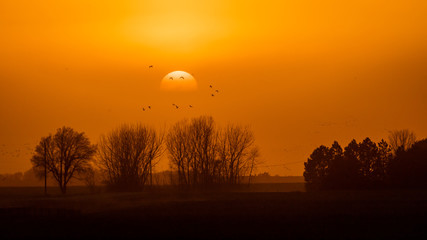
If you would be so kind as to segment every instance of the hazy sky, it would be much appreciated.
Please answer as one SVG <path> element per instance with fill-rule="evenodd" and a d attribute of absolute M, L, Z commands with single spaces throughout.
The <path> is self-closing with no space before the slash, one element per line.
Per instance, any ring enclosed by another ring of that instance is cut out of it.
<path fill-rule="evenodd" d="M 122 124 L 139 122 L 162 129 L 178 120 L 204 115 L 212 115 L 219 125 L 237 123 L 252 126 L 264 163 L 258 170 L 283 175 L 303 175 L 303 164 L 314 148 L 322 144 L 331 145 L 334 139 L 345 145 L 353 138 L 360 141 L 367 136 L 376 141 L 387 137 L 389 130 L 407 128 L 414 131 L 419 139 L 427 137 L 427 1 L 419 0 L 296 1 L 197 1 L 154 0 L 150 1 L 95 1 L 77 0 L 51 1 L 9 0 L 0 3 L 0 173 L 24 171 L 31 167 L 29 149 L 34 147 L 42 137 L 65 125 L 86 133 L 96 143 L 101 135 Z M 160 82 L 165 75 L 176 70 L 182 70 L 193 74 L 198 84 L 198 90 L 191 92 L 165 92 L 160 90 Z M 192 109 L 174 110 L 172 103 L 183 105 L 192 104 Z M 221 91 L 212 98 L 210 84 Z M 159 170 L 168 169 L 168 164 L 166 158 L 159 166 Z M 152 105 L 153 110 L 143 112 L 141 107 Z M 293 163 L 286 166 L 269 166 L 286 163 Z"/>

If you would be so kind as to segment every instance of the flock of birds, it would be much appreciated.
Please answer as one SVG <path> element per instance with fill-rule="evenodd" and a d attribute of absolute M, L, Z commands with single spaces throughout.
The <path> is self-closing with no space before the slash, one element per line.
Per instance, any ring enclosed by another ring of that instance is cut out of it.
<path fill-rule="evenodd" d="M 214 89 L 213 86 L 214 85 L 209 85 L 209 88 L 213 90 L 214 90 L 210 95 L 211 97 L 215 97 L 219 92 L 219 90 L 218 89 Z M 147 111 L 152 109 L 153 108 L 149 105 L 150 106 L 144 107 L 146 106 L 142 107 L 142 111 Z M 172 102 L 172 107 L 176 108 L 174 109 L 178 109 L 181 107 L 177 105 L 173 103 Z M 179 79 L 185 79 L 184 76 L 180 76 Z M 193 105 L 188 105 L 188 108 L 193 108 Z M 169 80 L 174 80 L 174 78 L 173 77 L 169 77 Z M 149 68 L 153 68 L 153 65 L 149 65 Z"/>
<path fill-rule="evenodd" d="M 13 158 L 18 158 L 22 156 L 23 155 L 25 156 L 33 153 L 34 149 L 31 148 L 29 143 L 26 143 L 21 146 L 21 147 L 14 149 L 9 149 L 11 148 L 5 145 L 7 144 L 1 144 L 0 147 L 0 158 L 4 158 L 8 159 Z"/>
<path fill-rule="evenodd" d="M 174 78 L 173 77 L 169 77 L 170 80 L 174 80 Z M 183 75 L 182 77 L 181 75 L 180 79 L 184 79 Z"/>

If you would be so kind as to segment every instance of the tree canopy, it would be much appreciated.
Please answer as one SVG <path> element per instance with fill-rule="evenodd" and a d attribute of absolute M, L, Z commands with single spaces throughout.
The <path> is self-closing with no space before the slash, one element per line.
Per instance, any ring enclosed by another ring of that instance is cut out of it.
<path fill-rule="evenodd" d="M 90 168 L 93 157 L 96 152 L 96 145 L 92 145 L 84 132 L 78 132 L 69 127 L 63 127 L 58 129 L 55 135 L 50 134 L 46 137 L 42 137 L 39 144 L 36 146 L 35 153 L 31 160 L 34 169 L 39 176 L 45 176 L 48 174 L 53 177 L 60 187 L 62 193 L 66 193 L 66 189 L 67 185 L 71 179 L 86 172 Z"/>

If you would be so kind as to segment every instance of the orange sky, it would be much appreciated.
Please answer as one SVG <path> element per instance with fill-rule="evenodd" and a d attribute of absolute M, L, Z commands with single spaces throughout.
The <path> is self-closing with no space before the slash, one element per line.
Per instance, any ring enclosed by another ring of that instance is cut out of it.
<path fill-rule="evenodd" d="M 181 119 L 207 114 L 213 116 L 220 126 L 229 122 L 251 125 L 261 150 L 261 158 L 266 166 L 293 162 L 287 168 L 262 166 L 258 170 L 283 175 L 302 175 L 304 162 L 315 147 L 323 144 L 330 145 L 336 139 L 344 146 L 353 138 L 359 141 L 368 136 L 377 141 L 387 136 L 389 130 L 407 128 L 414 130 L 419 139 L 427 137 L 427 1 L 419 0 L 392 1 L 386 0 L 330 1 L 236 1 L 181 1 L 161 0 L 145 1 L 15 0 L 0 2 L 0 173 L 24 171 L 31 167 L 29 154 L 26 149 L 36 146 L 41 137 L 64 125 L 86 132 L 93 142 L 97 142 L 100 134 L 105 133 L 122 123 L 141 122 L 161 128 Z M 193 92 L 160 92 L 160 82 L 166 74 L 176 70 L 182 70 L 193 74 L 198 83 L 198 90 Z M 170 104 L 192 104 L 195 108 L 177 111 Z M 222 91 L 215 98 L 210 97 L 210 83 Z M 141 106 L 152 105 L 153 111 L 141 112 Z M 159 164 L 159 171 L 168 168 L 167 160 Z"/>

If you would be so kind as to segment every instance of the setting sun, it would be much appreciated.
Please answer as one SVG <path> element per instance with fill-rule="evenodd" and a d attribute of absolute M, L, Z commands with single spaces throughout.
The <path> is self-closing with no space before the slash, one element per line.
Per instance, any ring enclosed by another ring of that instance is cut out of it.
<path fill-rule="evenodd" d="M 194 77 L 190 74 L 184 71 L 174 71 L 169 73 L 162 79 L 161 84 L 161 89 L 167 91 L 192 91 L 197 90 L 197 82 Z"/>

